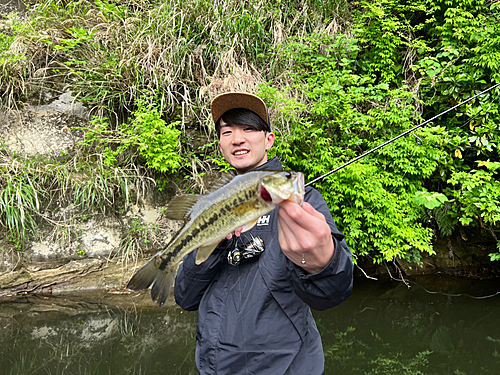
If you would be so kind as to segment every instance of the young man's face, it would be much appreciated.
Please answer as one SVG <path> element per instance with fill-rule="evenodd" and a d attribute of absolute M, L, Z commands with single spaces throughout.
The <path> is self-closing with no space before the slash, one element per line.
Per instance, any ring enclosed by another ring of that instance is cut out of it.
<path fill-rule="evenodd" d="M 248 126 L 239 126 L 241 125 L 228 126 L 221 118 L 220 123 L 220 138 L 219 147 L 224 157 L 229 164 L 234 167 L 239 174 L 249 171 L 267 162 L 267 152 L 273 145 L 275 137 L 274 133 L 260 131 Z"/>

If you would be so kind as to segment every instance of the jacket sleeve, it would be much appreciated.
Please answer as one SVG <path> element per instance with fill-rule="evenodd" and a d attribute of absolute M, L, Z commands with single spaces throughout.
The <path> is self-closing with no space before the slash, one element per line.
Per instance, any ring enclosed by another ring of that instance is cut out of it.
<path fill-rule="evenodd" d="M 311 204 L 315 209 L 324 214 L 327 221 L 331 228 L 335 248 L 335 252 L 331 261 L 321 272 L 314 274 L 309 274 L 300 267 L 287 259 L 287 262 L 295 292 L 299 297 L 312 308 L 316 310 L 325 310 L 333 307 L 339 304 L 346 299 L 352 294 L 353 282 L 353 270 L 352 255 L 348 247 L 343 234 L 339 232 L 324 199 L 318 191 L 314 189 L 310 189 L 306 194 L 305 200 Z"/>
<path fill-rule="evenodd" d="M 174 295 L 176 303 L 185 310 L 192 311 L 197 310 L 204 293 L 209 286 L 219 273 L 221 266 L 226 259 L 227 250 L 233 246 L 233 239 L 229 240 L 224 240 L 214 251 L 207 260 L 199 265 L 195 264 L 197 250 L 187 254 L 178 269 L 174 286 Z"/>

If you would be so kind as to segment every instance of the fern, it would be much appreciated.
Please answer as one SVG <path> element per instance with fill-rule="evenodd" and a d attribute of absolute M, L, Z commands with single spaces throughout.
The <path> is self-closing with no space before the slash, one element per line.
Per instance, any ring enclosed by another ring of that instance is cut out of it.
<path fill-rule="evenodd" d="M 442 206 L 436 207 L 432 210 L 432 214 L 435 219 L 440 231 L 443 236 L 447 236 L 451 235 L 457 223 L 457 220 L 451 216 L 449 212 L 451 208 L 451 203 L 445 202 Z"/>

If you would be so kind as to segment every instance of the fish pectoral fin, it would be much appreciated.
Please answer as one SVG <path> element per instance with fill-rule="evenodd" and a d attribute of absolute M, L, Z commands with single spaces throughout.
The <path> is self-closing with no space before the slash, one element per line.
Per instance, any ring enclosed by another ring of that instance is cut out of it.
<path fill-rule="evenodd" d="M 196 264 L 198 265 L 204 262 L 212 253 L 216 248 L 220 242 L 221 241 L 216 241 L 216 242 L 203 246 L 198 247 L 196 258 Z"/>
<path fill-rule="evenodd" d="M 242 233 L 245 232 L 246 232 L 253 228 L 257 223 L 259 218 L 258 218 L 254 220 L 249 222 L 250 223 L 245 224 L 242 229 Z"/>

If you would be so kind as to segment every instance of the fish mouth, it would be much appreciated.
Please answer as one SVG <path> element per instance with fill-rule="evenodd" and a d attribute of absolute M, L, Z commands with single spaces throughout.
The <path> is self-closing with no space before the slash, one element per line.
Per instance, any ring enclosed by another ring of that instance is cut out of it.
<path fill-rule="evenodd" d="M 299 205 L 303 204 L 305 192 L 304 181 L 304 176 L 302 173 L 292 172 L 285 172 L 277 173 L 277 175 L 281 179 L 277 186 L 273 186 L 273 179 L 269 180 L 260 185 L 260 196 L 267 204 L 278 204 L 285 200 L 290 201 Z"/>

